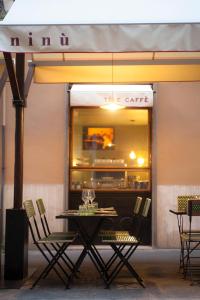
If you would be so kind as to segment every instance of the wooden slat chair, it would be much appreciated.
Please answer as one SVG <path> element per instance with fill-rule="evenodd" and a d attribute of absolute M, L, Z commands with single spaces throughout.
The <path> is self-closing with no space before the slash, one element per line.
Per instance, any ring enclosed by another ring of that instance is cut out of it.
<path fill-rule="evenodd" d="M 184 223 L 185 216 L 181 214 L 179 215 L 177 215 L 178 228 L 179 232 L 180 244 L 180 250 L 179 269 L 184 275 L 185 276 L 184 266 L 186 258 L 186 254 L 184 240 L 183 242 L 182 235 L 183 233 L 187 233 L 188 231 L 184 226 L 185 221 Z M 191 194 L 193 195 L 178 195 L 177 198 L 177 211 L 181 213 L 186 213 L 187 211 L 188 200 L 200 199 L 200 195 L 196 194 Z M 199 232 L 200 230 L 193 230 L 194 234 L 196 232 Z"/>
<path fill-rule="evenodd" d="M 110 285 L 119 273 L 123 266 L 126 266 L 129 271 L 142 287 L 145 287 L 142 279 L 131 265 L 128 260 L 136 250 L 138 246 L 143 242 L 142 238 L 144 234 L 146 227 L 146 223 L 150 208 L 151 204 L 151 198 L 146 198 L 142 213 L 138 215 L 137 222 L 137 226 L 133 229 L 133 233 L 135 230 L 135 235 L 131 234 L 120 234 L 120 231 L 117 231 L 116 234 L 112 234 L 107 236 L 102 237 L 102 243 L 110 245 L 118 259 L 114 266 L 114 264 L 107 269 L 105 270 L 108 278 L 107 283 L 107 287 L 111 286 Z M 125 251 L 122 251 L 121 245 L 123 249 L 126 247 Z M 108 273 L 109 270 L 109 275 Z"/>
<path fill-rule="evenodd" d="M 76 234 L 76 233 L 71 231 L 59 232 L 52 232 L 50 229 L 50 228 L 46 215 L 46 210 L 43 199 L 41 198 L 40 198 L 36 200 L 36 202 L 37 206 L 41 221 L 43 230 L 46 236 L 50 234 L 52 235 L 59 236 L 75 236 Z"/>
<path fill-rule="evenodd" d="M 44 203 L 42 198 L 40 198 L 36 200 L 36 202 L 37 206 L 40 217 L 41 222 L 43 230 L 45 236 L 51 236 L 57 238 L 61 237 L 63 238 L 67 238 L 72 237 L 70 238 L 74 238 L 78 235 L 74 232 L 52 232 L 50 229 L 46 215 L 46 211 Z M 62 259 L 63 259 L 65 263 L 72 272 L 74 268 L 74 264 L 72 261 L 66 253 L 63 253 Z M 55 243 L 52 245 L 53 249 L 57 251 L 60 246 L 59 243 Z"/>
<path fill-rule="evenodd" d="M 138 224 L 136 220 L 139 214 L 142 202 L 142 197 L 137 196 L 136 199 L 133 211 L 133 215 L 130 217 L 124 217 L 120 219 L 119 226 L 122 228 L 119 230 L 101 230 L 99 234 L 99 237 L 102 239 L 112 235 L 129 236 L 130 232 L 130 229 L 132 229 L 133 231 L 134 223 Z M 114 252 L 112 256 L 110 258 L 105 264 L 105 268 L 108 272 L 109 269 L 117 259 L 117 254 Z M 125 247 L 125 244 L 121 244 L 119 248 L 120 252 L 121 250 L 122 252 Z M 127 229 L 126 227 L 128 227 L 128 231 Z M 126 230 L 123 229 L 126 228 Z"/>
<path fill-rule="evenodd" d="M 65 284 L 66 288 L 68 288 L 71 279 L 73 274 L 70 269 L 70 275 L 66 270 L 59 261 L 62 257 L 68 246 L 74 241 L 75 237 L 70 236 L 66 237 L 58 236 L 52 236 L 50 235 L 42 237 L 40 233 L 38 223 L 37 225 L 36 215 L 32 200 L 27 200 L 23 202 L 23 203 L 27 216 L 29 226 L 33 241 L 36 246 L 48 263 L 34 282 L 31 288 L 34 288 L 37 283 L 43 278 L 45 278 L 52 269 L 53 269 L 62 282 Z M 51 247 L 55 243 L 61 245 L 56 252 L 52 252 Z M 64 275 L 64 279 L 63 276 L 61 276 Z"/>
<path fill-rule="evenodd" d="M 130 233 L 129 232 L 128 230 L 124 230 L 123 231 L 123 227 L 128 226 L 124 223 L 128 223 L 129 228 L 130 227 L 132 227 L 134 218 L 136 218 L 136 217 L 139 213 L 142 202 L 142 197 L 137 196 L 133 211 L 133 215 L 130 217 L 124 217 L 120 219 L 119 226 L 122 228 L 119 232 L 121 235 L 124 234 L 126 235 Z M 110 235 L 114 234 L 117 234 L 118 232 L 119 231 L 113 230 L 101 230 L 99 233 L 99 237 L 104 238 L 102 237 Z"/>
<path fill-rule="evenodd" d="M 183 232 L 181 235 L 184 259 L 183 260 L 183 265 L 184 275 L 185 279 L 189 274 L 189 276 L 192 281 L 193 284 L 194 282 L 194 277 L 195 275 L 199 275 L 198 281 L 200 281 L 200 254 L 199 256 L 200 250 L 200 229 L 199 231 L 195 230 L 193 230 L 192 222 L 194 218 L 194 217 L 198 217 L 200 222 L 200 199 L 194 199 L 192 200 L 188 200 L 187 205 L 187 214 L 189 218 L 189 226 L 188 230 Z"/>

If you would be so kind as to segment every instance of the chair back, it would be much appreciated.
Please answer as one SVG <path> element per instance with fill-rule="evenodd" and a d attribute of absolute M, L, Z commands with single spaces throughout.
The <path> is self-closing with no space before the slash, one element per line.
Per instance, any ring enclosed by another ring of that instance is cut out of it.
<path fill-rule="evenodd" d="M 177 205 L 178 211 L 183 212 L 187 212 L 187 206 L 188 200 L 196 199 L 200 199 L 200 195 L 179 195 L 177 198 Z"/>
<path fill-rule="evenodd" d="M 36 214 L 35 211 L 32 200 L 27 200 L 23 202 L 23 205 L 25 209 L 27 216 L 29 220 L 32 218 L 34 218 Z"/>
<path fill-rule="evenodd" d="M 36 200 L 37 205 L 38 209 L 40 215 L 42 215 L 46 213 L 46 210 L 44 204 L 43 199 L 40 198 Z"/>
<path fill-rule="evenodd" d="M 200 199 L 191 199 L 193 200 L 188 200 L 187 209 L 187 213 L 189 217 L 196 216 L 200 216 Z"/>
<path fill-rule="evenodd" d="M 44 234 L 46 235 L 44 236 L 48 236 L 51 233 L 48 223 L 46 216 L 46 211 L 45 206 L 43 201 L 44 200 L 40 198 L 36 200 L 36 202 L 38 210 L 40 217 L 41 222 Z"/>
<path fill-rule="evenodd" d="M 151 204 L 151 199 L 150 198 L 146 198 L 142 213 L 142 215 L 145 219 L 148 215 Z"/>
<path fill-rule="evenodd" d="M 195 216 L 200 216 L 200 199 L 190 199 L 189 201 L 188 199 L 187 206 L 187 214 L 189 217 L 189 228 L 188 232 L 189 236 L 189 241 L 191 240 L 192 234 L 192 217 Z"/>
<path fill-rule="evenodd" d="M 25 209 L 28 220 L 28 222 L 32 237 L 34 242 L 41 238 L 39 230 L 37 223 L 36 218 L 35 208 L 34 208 L 32 200 L 27 200 L 23 202 L 24 209 Z"/>
<path fill-rule="evenodd" d="M 145 242 L 146 230 L 147 232 L 148 226 L 147 228 L 149 220 L 148 217 L 151 205 L 151 200 L 150 198 L 146 198 L 145 201 L 144 206 L 141 213 L 138 215 L 137 220 L 137 226 L 135 226 L 134 233 L 134 234 L 140 242 Z"/>
<path fill-rule="evenodd" d="M 139 195 L 136 199 L 135 205 L 133 211 L 134 215 L 140 214 L 139 213 L 142 201 L 142 197 L 139 197 Z"/>

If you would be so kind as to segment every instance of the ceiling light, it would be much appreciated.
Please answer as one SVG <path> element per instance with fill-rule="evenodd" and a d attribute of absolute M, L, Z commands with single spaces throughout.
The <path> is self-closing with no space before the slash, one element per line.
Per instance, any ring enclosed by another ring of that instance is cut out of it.
<path fill-rule="evenodd" d="M 144 164 L 144 158 L 143 157 L 139 157 L 137 160 L 137 164 L 140 166 L 143 166 Z"/>
<path fill-rule="evenodd" d="M 136 157 L 136 155 L 134 151 L 131 151 L 129 155 L 130 159 L 134 160 Z"/>
<path fill-rule="evenodd" d="M 115 103 L 111 103 L 104 105 L 100 106 L 101 108 L 112 111 L 116 111 L 124 108 L 126 107 Z"/>

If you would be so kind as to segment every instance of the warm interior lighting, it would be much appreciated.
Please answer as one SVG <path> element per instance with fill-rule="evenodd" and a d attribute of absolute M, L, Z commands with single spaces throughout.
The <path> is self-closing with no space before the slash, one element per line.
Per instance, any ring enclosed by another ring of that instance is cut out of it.
<path fill-rule="evenodd" d="M 108 147 L 112 147 L 114 145 L 112 143 L 108 143 Z"/>
<path fill-rule="evenodd" d="M 134 160 L 136 157 L 136 155 L 134 151 L 131 151 L 129 155 L 130 159 Z"/>
<path fill-rule="evenodd" d="M 112 111 L 116 111 L 124 108 L 126 107 L 115 103 L 111 103 L 104 105 L 100 106 L 101 108 Z"/>
<path fill-rule="evenodd" d="M 137 160 L 137 164 L 140 166 L 143 166 L 144 164 L 144 158 L 143 157 L 139 157 Z"/>

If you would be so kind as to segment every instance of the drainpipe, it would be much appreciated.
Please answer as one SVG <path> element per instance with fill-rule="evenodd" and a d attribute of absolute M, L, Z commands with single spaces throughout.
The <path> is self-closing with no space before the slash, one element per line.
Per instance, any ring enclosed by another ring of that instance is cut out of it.
<path fill-rule="evenodd" d="M 1 159 L 2 163 L 1 168 L 1 181 L 0 200 L 0 254 L 1 256 L 1 251 L 3 244 L 3 237 L 4 219 L 4 193 L 5 175 L 5 133 L 6 115 L 6 110 L 5 103 L 6 105 L 5 98 L 5 88 L 3 89 L 2 98 L 2 115 L 1 134 Z M 0 261 L 1 263 L 1 259 L 0 257 Z"/>

